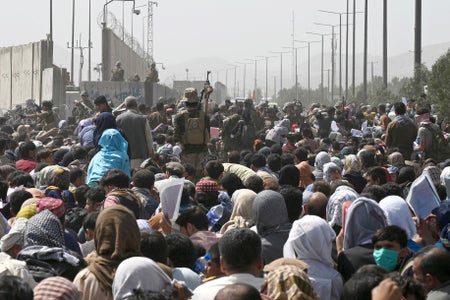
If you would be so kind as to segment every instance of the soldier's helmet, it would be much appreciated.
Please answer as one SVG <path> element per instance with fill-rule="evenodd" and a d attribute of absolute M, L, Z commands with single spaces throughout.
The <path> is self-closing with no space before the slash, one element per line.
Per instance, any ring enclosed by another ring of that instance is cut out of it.
<path fill-rule="evenodd" d="M 183 100 L 184 100 L 188 103 L 198 103 L 199 101 L 198 97 L 198 93 L 196 89 L 191 87 L 185 89 L 184 94 Z"/>

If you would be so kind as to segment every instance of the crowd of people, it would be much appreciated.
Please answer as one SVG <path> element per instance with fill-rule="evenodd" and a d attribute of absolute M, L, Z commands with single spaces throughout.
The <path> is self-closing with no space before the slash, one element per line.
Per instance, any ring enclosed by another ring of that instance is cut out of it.
<path fill-rule="evenodd" d="M 52 114 L 52 102 L 42 102 L 42 112 L 22 116 L 40 120 L 42 124 L 12 126 L 0 119 L 0 299 L 274 299 L 427 299 L 431 300 L 450 299 L 450 188 L 449 123 L 435 115 L 427 100 L 402 102 L 375 106 L 338 103 L 333 106 L 313 104 L 306 110 L 298 101 L 286 103 L 282 109 L 263 103 L 256 105 L 252 99 L 234 103 L 228 100 L 219 106 L 211 102 L 207 112 L 195 88 L 187 88 L 178 103 L 169 103 L 162 99 L 151 109 L 130 96 L 114 111 L 104 96 L 97 97 L 92 103 L 86 91 L 81 93 L 81 100 L 76 102 L 70 120 L 57 120 Z M 177 182 L 181 184 L 175 212 L 169 215 L 162 200 L 167 187 Z M 411 202 L 415 185 L 424 178 L 431 184 L 428 193 Z"/>

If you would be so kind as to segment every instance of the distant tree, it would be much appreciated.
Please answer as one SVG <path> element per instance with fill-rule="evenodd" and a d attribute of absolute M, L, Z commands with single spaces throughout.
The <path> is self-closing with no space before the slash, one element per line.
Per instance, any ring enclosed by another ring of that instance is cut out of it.
<path fill-rule="evenodd" d="M 450 114 L 450 108 L 449 104 L 450 96 L 450 49 L 446 54 L 440 57 L 432 67 L 428 83 L 428 97 L 431 103 L 438 106 L 436 110 L 439 111 L 442 116 L 447 116 L 447 119 Z"/>
<path fill-rule="evenodd" d="M 408 98 L 419 98 L 424 92 L 424 86 L 427 85 L 430 72 L 425 65 L 421 65 L 421 66 L 416 68 L 414 73 L 414 77 L 408 78 L 402 87 L 399 91 L 400 96 L 404 96 Z"/>

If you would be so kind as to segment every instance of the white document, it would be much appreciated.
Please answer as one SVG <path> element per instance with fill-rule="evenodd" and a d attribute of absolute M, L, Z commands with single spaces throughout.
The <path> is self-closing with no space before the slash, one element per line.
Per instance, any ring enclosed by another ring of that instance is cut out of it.
<path fill-rule="evenodd" d="M 407 202 L 414 211 L 416 215 L 422 219 L 424 219 L 430 215 L 433 209 L 440 206 L 440 199 L 436 191 L 431 179 L 428 174 L 421 174 L 412 184 L 410 190 L 406 199 Z"/>
<path fill-rule="evenodd" d="M 182 178 L 180 179 L 175 179 L 171 181 L 163 186 L 159 193 L 162 211 L 168 218 L 170 220 L 176 220 L 179 214 L 179 210 L 184 183 L 186 179 Z"/>

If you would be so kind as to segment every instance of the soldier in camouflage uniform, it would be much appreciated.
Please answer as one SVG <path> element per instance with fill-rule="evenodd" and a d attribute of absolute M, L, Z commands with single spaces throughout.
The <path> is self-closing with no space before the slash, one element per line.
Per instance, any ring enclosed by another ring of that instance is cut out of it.
<path fill-rule="evenodd" d="M 174 137 L 175 141 L 180 142 L 182 148 L 181 159 L 183 163 L 189 163 L 195 167 L 195 176 L 197 180 L 203 177 L 203 169 L 202 162 L 208 153 L 208 149 L 207 145 L 210 141 L 210 121 L 208 116 L 201 110 L 200 103 L 197 91 L 195 88 L 186 88 L 184 94 L 182 101 L 185 105 L 185 109 L 178 113 L 175 118 L 174 131 Z"/>

